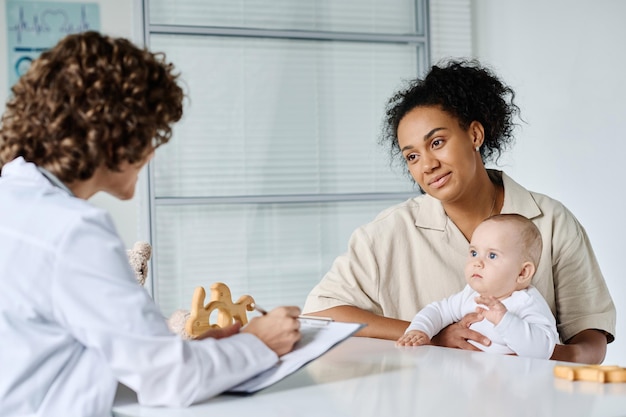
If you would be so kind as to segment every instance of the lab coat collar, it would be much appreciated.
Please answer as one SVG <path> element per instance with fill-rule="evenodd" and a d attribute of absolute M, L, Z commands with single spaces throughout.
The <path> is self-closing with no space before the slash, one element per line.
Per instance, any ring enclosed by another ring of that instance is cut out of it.
<path fill-rule="evenodd" d="M 5 178 L 20 179 L 34 182 L 36 184 L 43 187 L 52 187 L 63 190 L 71 196 L 74 196 L 70 189 L 55 176 L 47 170 L 36 165 L 34 163 L 25 161 L 23 157 L 20 156 L 9 162 L 2 167 L 1 177 Z"/>
<path fill-rule="evenodd" d="M 67 192 L 69 195 L 74 196 L 73 192 L 61 181 L 53 174 L 45 168 L 37 166 L 37 169 L 44 175 L 51 184 Z"/>

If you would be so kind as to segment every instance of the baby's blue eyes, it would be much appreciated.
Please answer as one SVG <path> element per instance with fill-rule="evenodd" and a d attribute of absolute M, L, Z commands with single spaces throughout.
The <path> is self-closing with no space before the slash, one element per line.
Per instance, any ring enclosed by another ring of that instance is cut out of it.
<path fill-rule="evenodd" d="M 487 255 L 489 259 L 493 260 L 497 258 L 497 254 L 491 252 Z M 473 250 L 470 250 L 470 256 L 473 258 L 477 257 L 478 255 L 477 251 Z"/>

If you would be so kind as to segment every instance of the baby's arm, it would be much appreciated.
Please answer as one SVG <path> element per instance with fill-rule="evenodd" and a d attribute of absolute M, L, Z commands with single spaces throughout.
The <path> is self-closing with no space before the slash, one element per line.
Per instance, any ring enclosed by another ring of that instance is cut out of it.
<path fill-rule="evenodd" d="M 520 356 L 548 359 L 550 358 L 558 341 L 558 335 L 554 326 L 544 319 L 537 316 L 533 317 L 521 317 L 515 314 L 509 313 L 501 321 L 500 325 L 495 327 L 496 331 L 501 334 L 507 346 Z"/>
<path fill-rule="evenodd" d="M 409 330 L 402 336 L 397 340 L 396 345 L 399 346 L 418 346 L 430 344 L 430 339 L 427 334 L 421 331 L 417 330 Z"/>
<path fill-rule="evenodd" d="M 484 305 L 490 309 L 478 308 L 487 319 L 494 324 L 494 330 L 502 336 L 505 344 L 519 356 L 549 359 L 559 339 L 554 318 L 547 303 L 535 289 L 533 295 L 527 298 L 524 293 L 519 293 L 518 298 L 523 297 L 520 304 L 515 307 L 509 303 L 510 311 L 498 300 L 491 300 L 484 297 L 477 297 L 476 302 Z"/>
<path fill-rule="evenodd" d="M 464 303 L 473 292 L 468 285 L 466 289 L 445 299 L 431 303 L 418 312 L 410 324 L 402 337 L 400 337 L 396 343 L 397 346 L 419 346 L 427 344 L 431 344 L 431 338 L 451 323 L 458 322 L 463 316 L 463 307 Z"/>

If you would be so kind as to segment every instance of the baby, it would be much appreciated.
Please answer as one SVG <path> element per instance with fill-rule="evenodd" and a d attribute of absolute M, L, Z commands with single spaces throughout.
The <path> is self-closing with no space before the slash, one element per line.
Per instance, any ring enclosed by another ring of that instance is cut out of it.
<path fill-rule="evenodd" d="M 400 346 L 416 346 L 429 344 L 432 337 L 448 325 L 460 321 L 466 314 L 476 311 L 485 318 L 469 327 L 488 337 L 492 342 L 488 347 L 469 340 L 468 341 L 483 351 L 547 359 L 551 357 L 555 346 L 559 339 L 554 318 L 548 305 L 536 288 L 530 285 L 542 252 L 542 240 L 539 230 L 529 219 L 517 214 L 501 214 L 486 219 L 475 230 L 470 243 L 465 272 L 467 285 L 462 291 L 443 300 L 429 304 L 416 315 L 404 334 L 396 343 Z"/>

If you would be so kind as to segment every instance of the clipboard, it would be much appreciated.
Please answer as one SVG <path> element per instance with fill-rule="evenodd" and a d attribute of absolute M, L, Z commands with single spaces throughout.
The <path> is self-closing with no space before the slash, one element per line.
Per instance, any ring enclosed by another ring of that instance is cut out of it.
<path fill-rule="evenodd" d="M 301 323 L 300 329 L 302 336 L 301 340 L 295 345 L 294 350 L 282 356 L 277 364 L 271 368 L 232 388 L 225 392 L 231 394 L 252 394 L 278 382 L 293 373 L 350 337 L 367 325 L 362 323 L 336 322 L 328 319 L 302 316 L 299 319 Z"/>

